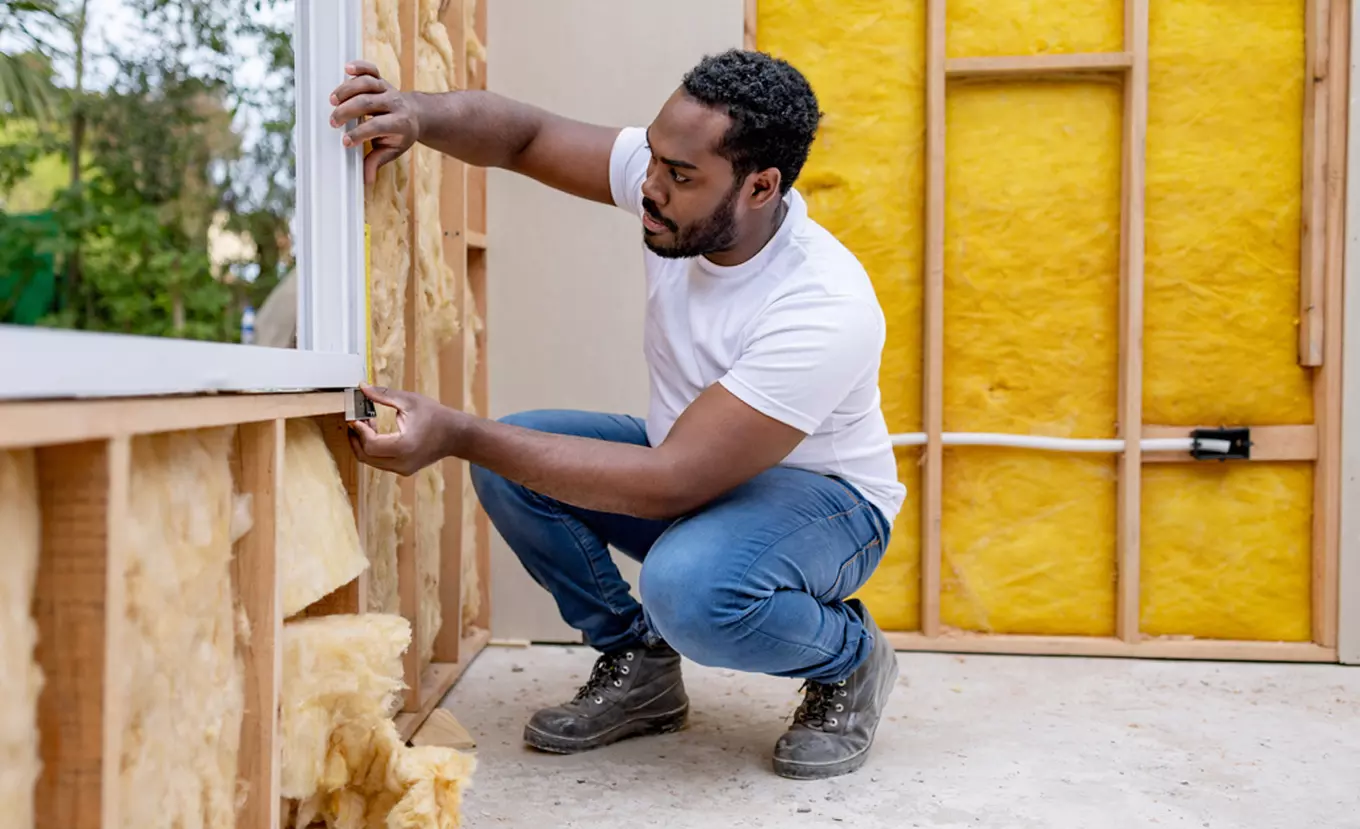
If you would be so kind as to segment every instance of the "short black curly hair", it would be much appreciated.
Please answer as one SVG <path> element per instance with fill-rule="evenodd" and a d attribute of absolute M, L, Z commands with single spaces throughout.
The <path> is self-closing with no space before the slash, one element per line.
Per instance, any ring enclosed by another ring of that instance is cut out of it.
<path fill-rule="evenodd" d="M 722 53 L 707 56 L 684 76 L 683 87 L 688 95 L 703 104 L 724 110 L 733 122 L 716 151 L 731 162 L 738 181 L 752 172 L 773 167 L 781 173 L 781 193 L 787 193 L 798 177 L 807 159 L 822 116 L 816 96 L 806 78 L 788 62 L 760 52 L 732 49 Z"/>

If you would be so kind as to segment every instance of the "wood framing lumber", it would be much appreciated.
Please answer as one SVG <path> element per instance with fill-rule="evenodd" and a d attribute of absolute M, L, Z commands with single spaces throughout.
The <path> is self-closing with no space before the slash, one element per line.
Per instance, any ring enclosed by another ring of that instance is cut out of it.
<path fill-rule="evenodd" d="M 456 663 L 461 659 L 462 629 L 462 544 L 465 460 L 448 458 L 442 461 L 444 518 L 441 534 L 440 599 L 442 622 L 434 640 L 433 659 L 434 663 Z M 440 210 L 445 260 L 452 270 L 453 303 L 458 319 L 464 319 L 466 272 L 471 239 L 467 231 L 467 165 L 449 156 L 443 156 Z M 464 337 L 461 331 L 441 348 L 439 393 L 441 403 L 456 409 L 463 409 L 464 369 Z M 452 3 L 446 10 L 444 20 L 455 54 L 456 85 L 465 85 L 467 76 L 465 15 L 461 3 Z"/>
<path fill-rule="evenodd" d="M 1327 187 L 1328 120 L 1330 112 L 1328 66 L 1333 50 L 1327 41 L 1331 34 L 1330 9 L 1333 0 L 1307 0 L 1306 9 L 1303 172 L 1303 182 L 1299 339 L 1299 363 L 1313 367 L 1323 365 L 1324 351 Z"/>
<path fill-rule="evenodd" d="M 238 492 L 252 496 L 252 527 L 236 543 L 231 567 L 236 595 L 250 625 L 250 637 L 244 649 L 244 705 L 239 754 L 239 779 L 245 783 L 245 802 L 238 814 L 238 829 L 277 829 L 279 823 L 278 804 L 281 773 L 281 746 L 278 717 L 282 670 L 282 629 L 281 584 L 277 571 L 277 517 L 282 510 L 285 421 L 280 419 L 240 425 L 234 457 Z"/>
<path fill-rule="evenodd" d="M 474 249 L 486 250 L 487 246 L 487 238 L 485 233 L 481 232 L 472 232 L 470 231 L 466 233 L 467 243 L 467 247 Z"/>
<path fill-rule="evenodd" d="M 35 794 L 37 826 L 67 829 L 95 829 L 121 826 L 118 792 L 124 718 L 123 700 L 106 685 L 108 664 L 121 653 L 126 596 L 122 556 L 128 508 L 131 459 L 129 438 L 41 448 L 37 454 L 42 522 L 42 548 L 35 590 L 34 612 L 38 630 L 37 659 L 46 680 L 37 706 L 42 768 Z"/>
<path fill-rule="evenodd" d="M 0 406 L 0 449 L 30 447 L 99 440 L 122 436 L 215 427 L 285 418 L 316 416 L 344 412 L 344 393 L 337 391 L 307 393 L 235 394 L 197 396 L 19 402 L 7 402 Z"/>
<path fill-rule="evenodd" d="M 743 48 L 748 51 L 757 50 L 757 44 L 758 0 L 744 0 L 743 31 Z"/>
<path fill-rule="evenodd" d="M 1315 373 L 1315 416 L 1318 428 L 1319 452 L 1315 466 L 1312 574 L 1312 641 L 1326 647 L 1336 646 L 1339 620 L 1339 572 L 1341 500 L 1340 493 L 1343 357 L 1343 288 L 1346 244 L 1345 215 L 1350 42 L 1350 0 L 1331 0 L 1327 54 L 1331 63 L 1326 83 L 1328 116 L 1325 201 L 1326 209 L 1326 252 L 1323 291 L 1323 363 Z"/>
<path fill-rule="evenodd" d="M 490 631 L 478 630 L 467 636 L 461 647 L 462 658 L 456 663 L 431 662 L 421 676 L 421 707 L 415 711 L 403 712 L 395 716 L 395 723 L 403 739 L 409 741 L 422 725 L 448 692 L 485 647 L 490 639 Z"/>
<path fill-rule="evenodd" d="M 1043 636 L 1005 635 L 952 632 L 932 637 L 912 632 L 886 632 L 886 637 L 896 650 L 953 653 L 1090 657 L 1131 657 L 1200 660 L 1305 662 L 1335 662 L 1336 649 L 1309 643 L 1254 641 L 1174 639 L 1146 638 L 1137 642 L 1127 642 L 1115 637 Z"/>
<path fill-rule="evenodd" d="M 1122 149 L 1119 405 L 1119 436 L 1127 441 L 1118 461 L 1117 508 L 1117 552 L 1116 635 L 1126 643 L 1139 640 L 1142 452 L 1138 438 L 1142 430 L 1145 227 L 1145 180 L 1149 82 L 1149 15 L 1148 0 L 1125 0 L 1125 57 L 1132 58 L 1125 86 Z"/>
<path fill-rule="evenodd" d="M 1105 53 L 1047 54 L 1041 55 L 951 58 L 945 61 L 946 77 L 951 80 L 974 79 L 1034 79 L 1049 76 L 1062 76 L 1124 72 L 1134 67 L 1136 58 L 1131 46 L 1129 51 Z M 1131 9 L 1136 5 L 1134 0 L 1126 0 L 1126 9 Z"/>
<path fill-rule="evenodd" d="M 946 35 L 945 0 L 927 0 L 927 80 L 926 84 L 927 126 L 926 146 L 927 158 L 923 350 L 924 358 L 923 418 L 927 440 L 924 457 L 922 511 L 920 630 L 929 637 L 939 631 L 942 559 L 943 455 L 944 251 L 945 241 L 945 97 L 946 82 L 945 39 Z"/>
<path fill-rule="evenodd" d="M 425 634 L 422 629 L 418 595 L 417 526 L 422 519 L 418 504 L 416 475 L 402 477 L 399 482 L 400 503 L 407 516 L 396 547 L 399 612 L 411 625 L 411 647 L 403 654 L 403 677 L 406 687 L 403 704 L 403 711 L 418 711 L 422 701 L 421 692 L 419 646 Z M 419 217 L 417 207 L 417 188 L 413 180 L 406 191 L 408 253 L 406 289 L 404 307 L 404 355 L 402 387 L 413 391 L 419 388 L 418 379 L 422 318 L 417 270 L 419 243 Z M 420 11 L 420 0 L 399 0 L 399 17 L 401 25 L 401 89 L 415 89 L 416 83 Z"/>
<path fill-rule="evenodd" d="M 1251 462 L 1312 461 L 1318 458 L 1318 431 L 1315 425 L 1277 425 L 1273 426 L 1251 426 Z M 1141 436 L 1145 439 L 1188 438 L 1195 427 L 1176 427 L 1144 425 Z M 1186 462 L 1197 463 L 1188 452 L 1145 452 L 1142 456 L 1144 463 Z"/>
<path fill-rule="evenodd" d="M 476 743 L 473 737 L 451 712 L 445 709 L 435 708 L 425 722 L 410 739 L 412 746 L 436 746 L 452 748 L 462 751 L 469 751 L 476 748 Z"/>
<path fill-rule="evenodd" d="M 483 323 L 475 338 L 477 353 L 476 371 L 473 386 L 473 406 L 482 417 L 489 417 L 489 365 L 487 354 L 488 347 L 486 258 L 485 251 L 474 251 L 468 261 L 468 282 L 472 295 L 467 300 L 475 303 L 476 315 Z M 479 503 L 476 511 L 475 550 L 479 597 L 478 614 L 473 624 L 483 630 L 490 630 L 490 518 Z"/>

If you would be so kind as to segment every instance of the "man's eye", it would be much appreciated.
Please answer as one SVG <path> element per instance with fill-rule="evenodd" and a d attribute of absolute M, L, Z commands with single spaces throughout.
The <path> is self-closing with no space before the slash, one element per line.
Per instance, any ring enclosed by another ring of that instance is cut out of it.
<path fill-rule="evenodd" d="M 672 177 L 676 182 L 681 183 L 688 181 L 689 179 L 679 174 L 673 167 L 670 172 Z"/>

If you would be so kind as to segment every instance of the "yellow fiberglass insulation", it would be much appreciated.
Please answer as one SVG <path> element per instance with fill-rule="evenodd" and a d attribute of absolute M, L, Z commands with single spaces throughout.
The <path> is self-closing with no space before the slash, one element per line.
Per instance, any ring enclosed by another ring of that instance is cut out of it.
<path fill-rule="evenodd" d="M 1121 89 L 1106 83 L 956 84 L 947 96 L 944 429 L 949 432 L 996 432 L 1078 438 L 1109 438 L 1117 427 Z M 945 451 L 941 620 L 949 626 L 999 633 L 1104 634 L 1112 633 L 1115 553 L 1115 467 L 1111 456 L 1063 455 L 978 447 Z"/>
<path fill-rule="evenodd" d="M 1299 309 L 1304 41 L 1304 0 L 1262 0 L 1243 4 L 1216 0 L 1155 0 L 1151 3 L 1149 123 L 1147 141 L 1147 203 L 1145 423 L 1173 425 L 1312 423 L 1310 372 L 1298 365 L 1297 324 Z"/>
<path fill-rule="evenodd" d="M 1192 635 L 1204 638 L 1309 641 L 1311 632 L 1310 603 L 1311 576 L 1312 468 L 1308 463 L 1255 463 L 1181 467 L 1156 464 L 1144 470 L 1141 629 L 1149 635 Z"/>
<path fill-rule="evenodd" d="M 925 4 L 920 0 L 760 0 L 757 30 L 758 48 L 792 62 L 808 76 L 826 116 L 797 186 L 808 202 L 810 216 L 830 230 L 858 256 L 874 283 L 889 326 L 880 376 L 884 409 L 891 432 L 912 432 L 921 430 L 921 328 L 924 160 L 924 70 Z M 919 449 L 899 450 L 899 474 L 909 490 L 882 563 L 859 594 L 884 628 L 895 630 L 914 630 L 918 625 L 920 524 Z"/>
<path fill-rule="evenodd" d="M 278 528 L 278 547 L 283 615 L 290 616 L 357 577 L 369 565 L 359 538 L 352 505 L 340 477 L 339 470 L 316 422 L 308 418 L 288 419 L 286 426 L 282 515 Z"/>
<path fill-rule="evenodd" d="M 320 825 L 336 829 L 444 829 L 460 825 L 461 794 L 475 768 L 472 758 L 448 748 L 415 749 L 405 746 L 390 716 L 402 687 L 402 654 L 410 644 L 410 624 L 398 615 L 366 614 L 319 617 L 287 622 L 284 627 L 281 708 L 282 770 L 281 795 L 293 801 L 287 825 L 298 827 Z"/>
<path fill-rule="evenodd" d="M 405 299 L 410 269 L 409 218 L 406 189 L 410 186 L 412 157 L 410 152 L 382 167 L 366 201 L 366 218 L 371 234 L 370 257 L 372 348 L 372 377 L 375 384 L 397 388 L 404 386 L 405 356 Z M 368 591 L 368 609 L 381 612 L 399 611 L 396 549 L 406 521 L 411 518 L 401 504 L 399 476 L 364 465 L 361 470 L 365 480 L 367 522 L 365 548 L 371 563 Z M 400 85 L 401 24 L 398 0 L 365 0 L 364 57 L 376 64 L 383 78 Z M 388 407 L 378 406 L 377 429 L 382 432 L 395 431 L 395 412 Z"/>
<path fill-rule="evenodd" d="M 1118 51 L 1122 49 L 1124 21 L 1123 0 L 946 0 L 946 53 L 948 57 L 970 57 Z"/>
<path fill-rule="evenodd" d="M 41 767 L 36 705 L 45 680 L 34 656 L 38 633 L 31 613 L 41 544 L 40 509 L 34 451 L 30 450 L 0 451 L 0 537 L 5 538 L 5 565 L 0 570 L 0 666 L 4 679 L 0 684 L 0 802 L 5 806 L 0 825 L 9 829 L 31 829 L 34 825 L 34 791 Z"/>
<path fill-rule="evenodd" d="M 1310 423 L 1313 417 L 1309 374 L 1296 364 L 1305 0 L 1151 0 L 1144 423 L 1176 425 Z M 945 428 L 1102 438 L 1114 435 L 1116 411 L 1121 102 L 1118 88 L 1094 83 L 948 85 Z M 925 11 L 924 0 L 761 0 L 757 30 L 759 48 L 790 60 L 810 78 L 827 118 L 801 180 L 812 216 L 843 240 L 868 268 L 889 321 L 880 383 L 891 431 L 920 431 Z M 1115 533 L 1114 458 L 971 448 L 946 451 L 942 616 L 946 624 L 982 631 L 1104 634 L 1112 631 Z M 1183 464 L 1149 468 L 1144 485 L 1143 574 L 1149 633 L 1293 639 L 1307 616 L 1309 478 L 1299 466 L 1269 464 L 1231 472 Z M 951 0 L 946 17 L 950 57 L 1114 50 L 1122 45 L 1122 3 Z M 886 628 L 912 630 L 918 613 L 919 452 L 900 451 L 900 476 L 910 489 L 885 560 L 861 594 Z M 1208 550 L 1230 551 L 1243 568 L 1224 582 Z M 1272 521 L 1256 520 L 1255 506 L 1268 493 L 1279 499 Z M 1195 554 L 1183 542 L 1194 536 L 1208 545 Z"/>
<path fill-rule="evenodd" d="M 1147 207 L 1145 423 L 1185 425 L 1310 423 L 1314 416 L 1309 372 L 1297 364 L 1305 0 L 1233 3 L 1222 0 L 1153 0 L 1150 9 L 1150 96 L 1147 147 Z M 1308 465 L 1258 464 L 1227 469 L 1189 464 L 1145 469 L 1142 517 L 1143 629 L 1148 633 L 1273 640 L 1307 639 L 1311 606 L 1309 592 L 1312 479 Z"/>
<path fill-rule="evenodd" d="M 131 475 L 124 547 L 116 556 L 125 562 L 126 608 L 121 640 L 113 645 L 120 658 L 109 663 L 108 690 L 123 713 L 120 770 L 121 827 L 133 828 L 184 826 L 226 829 L 236 827 L 238 751 L 244 704 L 244 670 L 237 644 L 238 631 L 231 576 L 233 495 L 231 456 L 233 428 L 139 436 L 131 442 Z"/>
<path fill-rule="evenodd" d="M 420 303 L 417 350 L 418 359 L 417 392 L 439 400 L 441 351 L 460 329 L 454 297 L 455 272 L 445 257 L 441 201 L 443 181 L 443 156 L 430 148 L 419 146 L 412 148 L 416 194 L 417 250 L 416 266 Z M 418 514 L 416 548 L 418 590 L 417 599 L 421 636 L 416 645 L 421 665 L 431 662 L 435 636 L 443 622 L 440 599 L 441 537 L 444 521 L 444 481 L 441 463 L 424 468 L 417 474 L 416 509 Z M 439 0 L 420 0 L 420 36 L 416 42 L 416 88 L 429 92 L 447 91 L 456 85 L 456 58 L 445 27 L 439 20 Z"/>

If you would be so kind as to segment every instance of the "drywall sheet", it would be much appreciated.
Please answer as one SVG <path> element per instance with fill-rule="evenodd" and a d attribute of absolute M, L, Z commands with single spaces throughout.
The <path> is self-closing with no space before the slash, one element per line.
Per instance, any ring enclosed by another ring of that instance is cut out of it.
<path fill-rule="evenodd" d="M 413 147 L 417 238 L 416 265 L 420 320 L 417 329 L 417 391 L 436 400 L 440 398 L 440 357 L 442 348 L 460 329 L 454 297 L 455 273 L 444 255 L 444 229 L 441 208 L 443 157 L 426 146 Z M 421 665 L 429 663 L 433 655 L 434 640 L 443 620 L 440 601 L 441 535 L 444 523 L 444 478 L 441 464 L 434 464 L 418 472 L 416 494 L 417 527 L 416 546 L 420 638 L 416 645 Z M 439 0 L 420 0 L 419 36 L 416 41 L 416 88 L 430 92 L 446 91 L 456 86 L 455 53 L 444 24 L 439 20 Z"/>
<path fill-rule="evenodd" d="M 1118 400 L 1119 256 L 1122 91 L 1114 82 L 954 84 L 947 95 L 944 428 L 950 432 L 995 432 L 1077 438 L 1114 438 Z M 1115 549 L 1115 460 L 1110 457 L 973 447 L 945 450 L 941 621 L 950 626 L 996 633 L 1109 634 L 1113 626 Z"/>
<path fill-rule="evenodd" d="M 0 569 L 0 668 L 4 678 L 0 685 L 0 803 L 6 806 L 0 816 L 0 825 L 12 829 L 31 829 L 34 825 L 34 789 L 41 768 L 37 724 L 37 703 L 44 681 L 34 655 L 38 632 L 31 613 L 41 541 L 40 511 L 34 452 L 30 450 L 0 451 L 0 538 L 5 539 L 4 565 Z"/>
<path fill-rule="evenodd" d="M 1147 214 L 1145 422 L 1178 425 L 1310 423 L 1314 417 L 1309 373 L 1297 365 L 1305 0 L 1234 3 L 1221 0 L 1154 0 L 1151 4 Z M 1305 639 L 1309 624 L 1311 477 L 1304 466 L 1271 464 L 1228 470 L 1192 464 L 1146 471 L 1143 505 L 1143 629 L 1153 633 L 1258 639 Z"/>
<path fill-rule="evenodd" d="M 231 457 L 234 428 L 139 436 L 133 439 L 125 547 L 115 559 L 125 561 L 126 609 L 121 641 L 110 646 L 120 657 L 108 665 L 107 690 L 124 716 L 119 778 L 122 827 L 134 829 L 156 826 L 192 826 L 231 829 L 236 826 L 238 751 L 244 700 L 244 670 L 238 648 L 238 616 L 231 579 L 233 492 Z"/>
<path fill-rule="evenodd" d="M 405 301 L 410 268 L 409 215 L 406 190 L 410 186 L 412 156 L 409 152 L 381 169 L 366 201 L 366 219 L 370 233 L 370 257 L 372 348 L 372 377 L 375 384 L 397 388 L 404 387 L 405 355 Z M 398 612 L 396 549 L 410 512 L 401 505 L 399 477 L 364 465 L 368 531 L 365 548 L 371 563 L 368 609 L 381 612 Z M 382 77 L 400 86 L 401 23 L 398 0 L 364 0 L 364 56 L 378 67 Z M 381 432 L 395 431 L 395 413 L 388 407 L 378 406 L 377 426 Z"/>
<path fill-rule="evenodd" d="M 1123 0 L 946 0 L 946 53 L 948 57 L 970 57 L 1118 51 L 1122 50 L 1124 17 Z"/>
<path fill-rule="evenodd" d="M 282 511 L 278 528 L 278 547 L 283 613 L 285 617 L 296 614 L 324 596 L 355 579 L 368 565 L 360 540 L 352 506 L 341 479 L 339 470 L 317 423 L 308 417 L 286 421 Z"/>
<path fill-rule="evenodd" d="M 925 6 L 923 0 L 760 0 L 757 33 L 759 48 L 791 62 L 808 77 L 827 116 L 797 186 L 808 201 L 810 216 L 830 230 L 856 253 L 874 281 L 888 324 L 880 381 L 889 429 L 896 433 L 921 430 L 921 342 L 924 157 L 924 68 Z M 899 474 L 909 490 L 882 564 L 859 593 L 882 627 L 912 631 L 919 624 L 919 449 L 899 450 Z"/>

